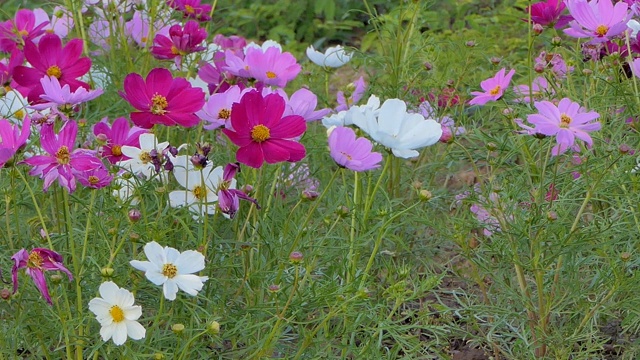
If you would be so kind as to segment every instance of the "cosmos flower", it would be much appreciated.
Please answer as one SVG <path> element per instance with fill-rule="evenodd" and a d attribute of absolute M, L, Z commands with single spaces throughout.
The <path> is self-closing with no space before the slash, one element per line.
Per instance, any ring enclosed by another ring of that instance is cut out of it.
<path fill-rule="evenodd" d="M 12 125 L 7 119 L 0 119 L 0 169 L 4 166 L 26 142 L 29 137 L 31 132 L 30 129 L 31 122 L 29 117 L 26 117 L 21 128 L 17 125 Z"/>
<path fill-rule="evenodd" d="M 147 130 L 137 127 L 130 127 L 129 122 L 126 118 L 121 117 L 114 120 L 112 125 L 109 125 L 107 118 L 104 118 L 93 127 L 93 133 L 102 144 L 99 150 L 100 155 L 107 159 L 112 165 L 120 161 L 128 159 L 122 152 L 122 146 L 140 147 L 139 139 L 140 135 L 147 133 Z"/>
<path fill-rule="evenodd" d="M 475 91 L 470 93 L 476 97 L 469 101 L 469 105 L 483 105 L 490 101 L 497 101 L 503 96 L 504 92 L 508 87 L 512 77 L 516 71 L 512 69 L 505 77 L 505 68 L 503 68 L 493 77 L 485 80 L 481 82 L 481 87 L 485 92 L 481 92 Z"/>
<path fill-rule="evenodd" d="M 151 178 L 156 168 L 154 162 L 154 158 L 153 154 L 162 154 L 165 149 L 169 146 L 169 142 L 158 142 L 154 134 L 148 133 L 139 134 L 139 147 L 128 145 L 122 145 L 120 149 L 121 153 L 129 159 L 118 162 L 117 165 L 130 172 L 135 175 L 139 175 L 147 179 Z"/>
<path fill-rule="evenodd" d="M 13 294 L 18 290 L 18 270 L 24 268 L 27 275 L 32 278 L 36 286 L 49 305 L 53 304 L 48 290 L 46 280 L 44 275 L 44 271 L 61 271 L 67 274 L 70 282 L 73 278 L 71 273 L 63 264 L 63 257 L 55 251 L 43 248 L 35 248 L 29 253 L 23 248 L 12 256 L 14 263 L 12 270 Z"/>
<path fill-rule="evenodd" d="M 169 193 L 170 207 L 187 207 L 192 213 L 201 215 L 208 214 L 215 214 L 216 210 L 216 203 L 218 200 L 217 191 L 220 183 L 223 177 L 223 169 L 221 166 L 214 168 L 213 163 L 209 161 L 204 167 L 195 167 L 187 155 L 181 155 L 171 159 L 174 165 L 173 174 L 176 180 L 184 190 L 176 190 Z"/>
<path fill-rule="evenodd" d="M 622 1 L 617 2 L 614 6 L 611 0 L 566 0 L 567 7 L 574 20 L 569 23 L 570 27 L 564 30 L 565 34 L 578 38 L 592 38 L 591 43 L 599 43 L 607 41 L 613 37 L 622 34 L 627 28 L 627 22 L 629 19 L 628 8 L 628 4 Z"/>
<path fill-rule="evenodd" d="M 228 216 L 232 219 L 234 218 L 239 208 L 239 203 L 240 199 L 249 201 L 255 204 L 258 209 L 260 209 L 256 199 L 250 197 L 242 190 L 236 189 L 236 182 L 235 177 L 236 173 L 240 171 L 240 165 L 237 163 L 231 163 L 224 167 L 223 177 L 219 183 L 218 190 L 218 206 L 222 213 Z"/>
<path fill-rule="evenodd" d="M 145 271 L 145 275 L 149 281 L 156 285 L 162 285 L 165 298 L 172 301 L 176 299 L 177 291 L 181 290 L 192 296 L 196 296 L 203 286 L 208 277 L 193 274 L 200 271 L 205 268 L 205 259 L 201 252 L 190 250 L 181 253 L 177 250 L 167 246 L 163 248 L 161 245 L 154 241 L 147 243 L 144 247 L 144 252 L 149 261 L 131 260 L 130 264 L 138 270 Z"/>
<path fill-rule="evenodd" d="M 207 36 L 207 32 L 204 28 L 200 28 L 196 21 L 190 20 L 183 27 L 180 25 L 174 25 L 170 27 L 168 36 L 157 34 L 154 39 L 154 45 L 151 49 L 151 52 L 155 58 L 166 60 L 175 59 L 175 64 L 180 69 L 181 63 L 183 57 L 189 54 L 207 49 L 202 45 Z"/>
<path fill-rule="evenodd" d="M 236 154 L 237 161 L 251 167 L 260 168 L 265 161 L 272 164 L 285 161 L 296 162 L 304 158 L 306 154 L 305 147 L 294 139 L 302 135 L 306 130 L 306 123 L 302 117 L 298 115 L 283 116 L 285 109 L 285 101 L 279 94 L 270 94 L 264 97 L 258 90 L 253 90 L 244 95 L 239 103 L 232 104 L 231 121 L 233 130 L 223 129 L 223 133 L 239 148 Z"/>
<path fill-rule="evenodd" d="M 54 108 L 64 110 L 72 110 L 76 105 L 93 100 L 103 93 L 102 89 L 91 90 L 89 91 L 82 87 L 77 88 L 75 91 L 71 92 L 69 84 L 61 85 L 58 79 L 54 76 L 43 76 L 40 80 L 44 93 L 40 95 L 41 99 L 48 102 L 37 104 L 32 106 L 33 109 L 40 110 L 50 108 Z"/>
<path fill-rule="evenodd" d="M 351 170 L 360 172 L 379 168 L 382 160 L 382 155 L 377 152 L 372 152 L 373 146 L 371 142 L 367 139 L 362 137 L 356 138 L 355 132 L 351 128 L 345 127 L 337 127 L 332 129 L 328 139 L 330 154 L 334 161 L 340 166 Z"/>
<path fill-rule="evenodd" d="M 531 14 L 531 19 L 532 23 L 544 26 L 553 26 L 556 28 L 563 28 L 568 22 L 572 20 L 571 16 L 562 15 L 566 7 L 566 6 L 563 0 L 547 0 L 535 3 L 525 9 L 525 12 Z M 528 18 L 522 20 L 528 21 Z"/>
<path fill-rule="evenodd" d="M 130 116 L 133 123 L 142 128 L 150 128 L 155 124 L 160 124 L 168 126 L 175 126 L 192 127 L 198 124 L 201 120 L 194 114 L 201 109 L 205 103 L 203 90 L 193 87 L 185 78 L 174 78 L 169 70 L 162 68 L 154 68 L 144 80 L 138 73 L 128 74 L 124 81 L 124 92 L 118 93 L 138 111 L 132 112 Z"/>
<path fill-rule="evenodd" d="M 167 3 L 169 6 L 178 11 L 182 12 L 184 17 L 194 18 L 199 21 L 203 22 L 211 20 L 211 18 L 209 15 L 212 9 L 212 5 L 208 4 L 202 4 L 200 0 L 168 0 Z"/>
<path fill-rule="evenodd" d="M 258 47 L 246 45 L 246 54 L 243 59 L 230 50 L 225 51 L 226 63 L 228 65 L 222 68 L 234 75 L 245 78 L 252 78 L 266 85 L 285 87 L 288 82 L 296 78 L 301 69 L 295 57 L 290 52 L 284 52 L 277 46 Z"/>
<path fill-rule="evenodd" d="M 137 321 L 142 314 L 142 308 L 138 305 L 134 305 L 135 301 L 133 294 L 127 290 L 119 287 L 114 283 L 110 281 L 101 284 L 99 288 L 100 297 L 93 298 L 89 303 L 89 310 L 96 315 L 96 320 L 100 323 L 101 327 L 100 334 L 103 341 L 113 340 L 114 344 L 119 346 L 125 343 L 128 337 L 134 340 L 139 340 L 145 337 L 146 333 L 146 329 Z"/>
<path fill-rule="evenodd" d="M 324 53 L 317 51 L 311 44 L 306 50 L 306 54 L 309 59 L 314 63 L 319 66 L 331 68 L 337 68 L 343 66 L 351 60 L 352 54 L 350 53 L 346 53 L 343 47 L 339 45 L 334 47 L 330 47 L 326 49 Z"/>
<path fill-rule="evenodd" d="M 35 15 L 33 11 L 28 9 L 21 9 L 16 12 L 14 19 L 0 23 L 0 51 L 6 52 L 10 52 L 16 49 L 22 49 L 27 42 L 38 42 L 39 37 L 45 33 L 44 28 L 49 24 L 48 21 L 44 22 L 38 23 Z"/>
<path fill-rule="evenodd" d="M 232 86 L 223 92 L 212 94 L 207 101 L 202 109 L 195 114 L 200 118 L 208 123 L 202 127 L 208 130 L 213 130 L 222 127 L 230 128 L 231 109 L 233 104 L 240 101 L 241 95 L 241 89 L 237 86 Z"/>

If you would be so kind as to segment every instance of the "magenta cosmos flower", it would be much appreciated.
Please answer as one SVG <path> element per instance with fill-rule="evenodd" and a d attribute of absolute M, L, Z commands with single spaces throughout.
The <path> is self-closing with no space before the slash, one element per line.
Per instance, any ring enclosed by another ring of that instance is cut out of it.
<path fill-rule="evenodd" d="M 208 4 L 201 4 L 201 0 L 168 0 L 167 3 L 168 5 L 178 11 L 182 12 L 185 17 L 193 18 L 199 21 L 208 21 L 212 19 L 209 15 L 212 9 L 212 5 Z"/>
<path fill-rule="evenodd" d="M 528 115 L 527 119 L 530 123 L 535 125 L 533 132 L 549 136 L 556 136 L 557 145 L 552 149 L 552 155 L 556 156 L 563 153 L 570 147 L 575 147 L 575 137 L 585 142 L 589 148 L 594 143 L 588 132 L 600 130 L 601 123 L 592 121 L 599 118 L 599 114 L 593 111 L 587 112 L 576 103 L 567 98 L 563 98 L 557 106 L 548 101 L 535 102 L 534 105 L 540 113 Z"/>
<path fill-rule="evenodd" d="M 23 121 L 21 130 L 17 125 L 12 125 L 7 119 L 0 119 L 0 169 L 4 166 L 26 142 L 30 135 L 30 128 L 31 122 L 28 116 Z"/>
<path fill-rule="evenodd" d="M 161 34 L 156 35 L 154 39 L 154 45 L 151 49 L 151 53 L 158 59 L 166 60 L 175 59 L 176 66 L 181 67 L 181 60 L 183 56 L 207 49 L 202 44 L 207 37 L 207 33 L 205 29 L 200 27 L 196 21 L 190 20 L 183 27 L 179 25 L 174 25 L 170 27 L 168 37 Z"/>
<path fill-rule="evenodd" d="M 567 0 L 566 3 L 570 13 L 575 20 L 569 23 L 570 28 L 563 30 L 567 35 L 578 38 L 592 38 L 591 43 L 599 43 L 607 41 L 611 38 L 622 33 L 627 29 L 628 13 L 628 4 L 621 1 L 613 5 L 611 0 L 592 0 L 588 2 L 585 0 Z"/>
<path fill-rule="evenodd" d="M 256 199 L 250 197 L 243 191 L 235 188 L 235 174 L 240 171 L 240 167 L 238 163 L 229 163 L 224 169 L 222 181 L 218 184 L 218 206 L 223 213 L 227 215 L 232 219 L 234 218 L 239 208 L 239 203 L 240 199 L 254 203 L 259 210 L 260 208 Z"/>
<path fill-rule="evenodd" d="M 46 76 L 52 76 L 57 78 L 61 86 L 69 85 L 71 91 L 75 91 L 81 87 L 87 89 L 91 88 L 88 84 L 77 79 L 87 73 L 91 66 L 91 60 L 86 57 L 81 57 L 83 44 L 81 39 L 74 39 L 70 41 L 63 47 L 61 40 L 57 35 L 51 34 L 44 35 L 37 46 L 30 41 L 25 44 L 24 53 L 26 59 L 32 67 L 22 66 L 17 66 L 14 71 L 14 80 L 20 85 L 30 89 L 27 96 L 29 101 L 34 103 L 41 102 L 40 95 L 45 92 L 39 80 Z"/>
<path fill-rule="evenodd" d="M 144 80 L 141 75 L 134 73 L 127 75 L 124 81 L 124 92 L 118 93 L 140 112 L 131 112 L 130 117 L 134 125 L 144 128 L 150 128 L 155 124 L 160 124 L 168 126 L 175 126 L 192 127 L 198 124 L 200 120 L 194 113 L 202 109 L 205 102 L 205 93 L 199 88 L 195 88 L 184 78 L 173 78 L 169 70 L 162 68 L 154 68 Z"/>
<path fill-rule="evenodd" d="M 38 176 L 44 180 L 43 190 L 46 191 L 56 178 L 60 185 L 65 188 L 71 193 L 76 190 L 76 183 L 74 175 L 74 171 L 84 171 L 98 168 L 104 164 L 89 151 L 82 149 L 74 149 L 78 128 L 76 122 L 70 120 L 65 123 L 58 134 L 54 133 L 53 125 L 44 125 L 41 130 L 41 145 L 48 155 L 35 155 L 23 161 L 25 163 L 33 167 L 29 174 L 33 176 Z"/>
<path fill-rule="evenodd" d="M 279 94 L 270 94 L 264 97 L 259 91 L 255 90 L 244 95 L 239 103 L 233 104 L 231 114 L 231 123 L 234 130 L 222 129 L 232 142 L 239 147 L 236 155 L 237 161 L 254 168 L 260 168 L 265 161 L 271 164 L 285 161 L 296 162 L 304 158 L 306 154 L 305 147 L 294 139 L 302 135 L 306 130 L 306 123 L 303 117 L 296 115 L 283 116 L 285 109 L 285 101 Z"/>
<path fill-rule="evenodd" d="M 130 159 L 122 153 L 122 146 L 140 147 L 139 140 L 140 135 L 148 132 L 147 130 L 135 126 L 131 128 L 127 119 L 123 117 L 121 117 L 114 120 L 112 125 L 109 125 L 107 117 L 103 119 L 93 126 L 93 133 L 102 145 L 99 151 L 100 155 L 107 159 L 111 164 L 115 164 L 119 161 Z"/>
<path fill-rule="evenodd" d="M 561 0 L 548 0 L 532 4 L 531 6 L 526 8 L 525 12 L 531 14 L 531 21 L 535 24 L 539 24 L 543 26 L 550 26 L 555 25 L 554 28 L 560 28 L 565 26 L 568 22 L 572 20 L 571 16 L 562 15 L 566 7 L 565 3 Z M 522 20 L 528 21 L 528 19 L 524 19 Z"/>
<path fill-rule="evenodd" d="M 372 152 L 373 145 L 368 139 L 361 137 L 356 139 L 356 134 L 351 128 L 345 127 L 337 127 L 332 130 L 329 136 L 328 141 L 331 156 L 336 163 L 340 166 L 351 170 L 360 172 L 379 168 L 382 160 L 382 155 L 377 152 Z"/>
<path fill-rule="evenodd" d="M 497 101 L 503 96 L 504 92 L 508 87 L 512 77 L 516 71 L 512 69 L 505 77 L 505 68 L 503 68 L 493 77 L 485 80 L 481 82 L 481 87 L 485 92 L 479 92 L 475 91 L 470 93 L 476 97 L 469 101 L 469 105 L 483 105 L 490 101 Z"/>
<path fill-rule="evenodd" d="M 22 49 L 26 43 L 30 41 L 37 42 L 38 37 L 39 37 L 45 33 L 44 28 L 50 23 L 47 21 L 38 24 L 33 11 L 26 9 L 22 9 L 17 11 L 14 19 L 0 23 L 0 51 L 9 53 L 15 49 Z"/>
<path fill-rule="evenodd" d="M 46 280 L 44 275 L 44 271 L 61 271 L 67 274 L 70 282 L 73 278 L 71 273 L 63 264 L 63 257 L 55 251 L 43 248 L 35 248 L 29 253 L 23 248 L 11 257 L 14 262 L 12 269 L 13 293 L 17 292 L 18 286 L 18 270 L 24 268 L 27 275 L 32 278 L 36 286 L 49 305 L 53 304 L 48 290 Z"/>

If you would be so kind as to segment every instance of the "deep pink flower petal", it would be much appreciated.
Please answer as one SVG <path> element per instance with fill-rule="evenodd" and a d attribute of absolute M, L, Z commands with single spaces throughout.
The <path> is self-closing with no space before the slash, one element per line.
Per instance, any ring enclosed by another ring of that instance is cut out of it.
<path fill-rule="evenodd" d="M 260 168 L 264 161 L 264 156 L 261 144 L 252 142 L 245 146 L 239 148 L 236 154 L 237 161 L 248 166 L 255 168 Z"/>

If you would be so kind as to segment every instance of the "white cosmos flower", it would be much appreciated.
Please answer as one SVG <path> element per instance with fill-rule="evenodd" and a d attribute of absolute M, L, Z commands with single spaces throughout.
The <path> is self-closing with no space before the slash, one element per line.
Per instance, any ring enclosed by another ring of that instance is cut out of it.
<path fill-rule="evenodd" d="M 181 253 L 176 249 L 169 247 L 163 247 L 154 241 L 146 244 L 144 248 L 145 255 L 151 261 L 143 261 L 133 260 L 129 263 L 135 268 L 144 271 L 146 278 L 156 285 L 162 285 L 165 298 L 169 300 L 175 300 L 178 289 L 182 290 L 188 294 L 195 297 L 209 277 L 196 275 L 192 274 L 204 269 L 205 265 L 205 260 L 204 255 L 197 251 L 189 250 Z"/>
<path fill-rule="evenodd" d="M 333 126 L 346 126 L 354 124 L 353 119 L 353 114 L 357 112 L 361 113 L 362 115 L 369 114 L 372 116 L 377 116 L 380 108 L 380 100 L 376 95 L 371 95 L 365 105 L 359 105 L 353 106 L 348 110 L 344 110 L 332 115 L 323 118 L 322 122 L 325 127 L 329 128 Z"/>
<path fill-rule="evenodd" d="M 377 112 L 365 108 L 364 112 L 358 109 L 350 108 L 348 116 L 351 116 L 354 124 L 370 135 L 372 139 L 386 147 L 390 148 L 395 156 L 403 158 L 413 158 L 419 155 L 417 149 L 435 144 L 440 138 L 442 134 L 442 127 L 438 122 L 432 119 L 425 119 L 421 114 L 407 113 L 405 101 L 397 99 L 387 99 Z"/>
<path fill-rule="evenodd" d="M 100 297 L 96 297 L 89 302 L 89 308 L 96 316 L 96 318 L 102 327 L 99 333 L 104 341 L 112 339 L 115 345 L 122 345 L 126 341 L 127 337 L 136 340 L 144 338 L 146 334 L 146 330 L 140 323 L 136 321 L 142 314 L 141 306 L 134 305 L 135 300 L 133 294 L 127 290 L 119 287 L 114 283 L 110 281 L 101 284 L 99 288 Z"/>
<path fill-rule="evenodd" d="M 0 97 L 0 117 L 7 119 L 13 123 L 17 124 L 21 124 L 26 115 L 30 116 L 36 111 L 28 106 L 28 102 L 17 90 L 11 90 L 6 93 L 4 97 Z"/>
<path fill-rule="evenodd" d="M 351 60 L 352 54 L 350 53 L 346 53 L 343 47 L 339 45 L 332 47 L 327 48 L 324 53 L 317 51 L 311 44 L 306 50 L 306 54 L 311 61 L 317 65 L 325 67 L 335 68 L 340 67 L 347 63 Z"/>
<path fill-rule="evenodd" d="M 117 165 L 129 171 L 135 175 L 141 175 L 148 179 L 152 176 L 155 170 L 151 153 L 154 149 L 159 155 L 169 144 L 169 142 L 158 143 L 154 134 L 148 133 L 143 133 L 139 138 L 140 148 L 124 145 L 121 148 L 121 152 L 131 159 L 118 162 Z"/>
<path fill-rule="evenodd" d="M 245 54 L 249 48 L 254 48 L 261 49 L 263 53 L 266 52 L 267 49 L 271 47 L 275 47 L 279 49 L 282 53 L 282 46 L 276 41 L 270 39 L 263 42 L 262 45 L 259 45 L 254 42 L 253 41 L 247 44 L 243 49 Z"/>
<path fill-rule="evenodd" d="M 193 165 L 188 156 L 184 155 L 180 155 L 171 160 L 174 165 L 173 172 L 174 176 L 178 182 L 185 190 L 177 190 L 169 193 L 170 207 L 177 207 L 187 206 L 191 212 L 202 215 L 207 214 L 214 214 L 216 211 L 216 203 L 218 199 L 217 193 L 219 185 L 223 178 L 223 169 L 221 166 L 214 168 L 210 160 L 206 167 L 198 169 Z"/>

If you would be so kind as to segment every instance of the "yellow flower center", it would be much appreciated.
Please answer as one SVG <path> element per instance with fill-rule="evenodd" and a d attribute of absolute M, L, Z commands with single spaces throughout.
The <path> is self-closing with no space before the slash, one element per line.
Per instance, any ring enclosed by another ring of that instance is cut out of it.
<path fill-rule="evenodd" d="M 90 184 L 94 185 L 98 183 L 99 182 L 99 178 L 95 176 L 92 175 L 88 177 L 88 180 Z"/>
<path fill-rule="evenodd" d="M 29 32 L 25 29 L 18 31 L 18 34 L 22 36 L 23 37 L 27 37 L 29 34 Z"/>
<path fill-rule="evenodd" d="M 58 79 L 61 77 L 62 73 L 60 68 L 56 65 L 53 65 L 47 69 L 46 73 L 48 76 L 52 76 L 58 78 Z"/>
<path fill-rule="evenodd" d="M 157 93 L 155 94 L 154 94 L 151 100 L 152 100 L 152 105 L 150 111 L 152 114 L 157 115 L 164 115 L 166 112 L 166 108 L 168 107 L 168 103 L 166 97 Z"/>
<path fill-rule="evenodd" d="M 606 35 L 609 29 L 608 26 L 604 25 L 599 25 L 596 29 L 595 33 L 599 36 L 601 37 Z"/>
<path fill-rule="evenodd" d="M 19 109 L 21 110 L 18 110 L 12 115 L 16 118 L 20 120 L 21 120 L 25 117 L 25 113 L 23 109 Z"/>
<path fill-rule="evenodd" d="M 122 321 L 125 319 L 124 312 L 118 305 L 114 305 L 110 308 L 109 312 L 111 316 L 113 319 L 113 321 L 117 323 Z"/>
<path fill-rule="evenodd" d="M 491 90 L 489 92 L 490 95 L 494 96 L 499 94 L 501 90 L 501 88 L 499 85 L 495 87 Z"/>
<path fill-rule="evenodd" d="M 178 49 L 174 46 L 172 46 L 171 49 L 171 53 L 175 55 L 179 55 L 180 53 Z"/>
<path fill-rule="evenodd" d="M 174 265 L 170 263 L 168 263 L 163 265 L 162 274 L 171 279 L 177 275 L 177 267 Z"/>
<path fill-rule="evenodd" d="M 207 194 L 207 190 L 205 186 L 195 186 L 193 190 L 192 191 L 193 195 L 199 200 L 205 199 Z"/>
<path fill-rule="evenodd" d="M 255 126 L 254 126 L 252 130 L 251 131 L 251 136 L 254 141 L 260 143 L 265 141 L 269 139 L 270 137 L 270 129 L 265 126 L 260 124 Z"/>
<path fill-rule="evenodd" d="M 120 156 L 122 155 L 121 146 L 119 145 L 113 145 L 111 149 L 112 154 L 115 156 Z"/>
<path fill-rule="evenodd" d="M 560 127 L 563 128 L 568 128 L 571 122 L 572 122 L 572 118 L 567 115 L 563 113 L 562 113 L 560 117 Z"/>
<path fill-rule="evenodd" d="M 227 120 L 230 118 L 231 111 L 228 109 L 223 108 L 223 109 L 220 110 L 218 114 L 218 118 L 222 119 Z"/>
<path fill-rule="evenodd" d="M 266 74 L 266 76 L 270 79 L 276 78 L 276 74 L 275 73 L 271 71 L 267 71 Z"/>
<path fill-rule="evenodd" d="M 193 14 L 195 11 L 195 10 L 192 6 L 188 5 L 185 5 L 185 12 L 189 14 Z"/>
<path fill-rule="evenodd" d="M 146 43 L 147 41 L 147 37 L 141 37 L 141 41 L 142 43 Z"/>
<path fill-rule="evenodd" d="M 40 268 L 42 265 L 44 260 L 43 259 L 38 253 L 34 252 L 31 252 L 28 258 L 28 267 L 33 268 Z"/>
<path fill-rule="evenodd" d="M 63 165 L 69 164 L 70 160 L 70 154 L 67 146 L 62 146 L 56 151 L 55 156 L 57 159 L 58 164 Z"/>
<path fill-rule="evenodd" d="M 149 152 L 143 151 L 139 154 L 139 160 L 144 164 L 146 164 L 152 161 L 152 158 Z"/>

